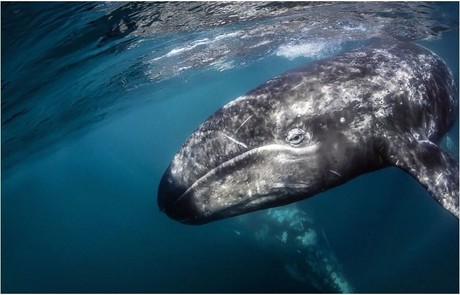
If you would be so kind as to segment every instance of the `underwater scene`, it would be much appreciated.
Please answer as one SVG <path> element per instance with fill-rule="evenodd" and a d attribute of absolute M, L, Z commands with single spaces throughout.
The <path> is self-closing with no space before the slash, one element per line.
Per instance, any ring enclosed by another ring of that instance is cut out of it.
<path fill-rule="evenodd" d="M 1 5 L 1 293 L 459 293 L 458 148 L 459 2 L 2 2 Z M 291 120 L 286 109 L 304 111 L 307 104 L 319 121 L 285 130 L 277 123 Z M 375 104 L 383 108 L 343 105 L 350 95 L 375 101 L 382 90 L 386 95 Z M 398 121 L 383 121 L 366 131 L 367 118 L 384 118 L 397 101 Z M 436 102 L 416 111 L 412 104 L 426 96 Z M 428 130 L 425 136 L 409 124 L 421 121 Z M 423 62 L 409 62 L 413 50 L 422 58 Z M 384 134 L 382 141 L 366 140 L 370 135 Z M 386 152 L 401 156 L 395 160 L 383 159 Z M 258 196 L 232 206 L 232 197 L 243 199 Z M 331 108 L 341 111 L 337 118 L 326 112 Z M 357 117 L 364 118 L 362 124 L 347 124 Z M 312 168 L 317 168 L 318 179 L 313 183 Z M 397 144 L 409 138 L 408 149 Z M 350 170 L 330 168 L 341 163 Z M 295 156 L 307 152 L 304 163 Z M 297 178 L 296 184 L 278 180 Z M 346 148 L 339 148 L 346 133 Z M 419 145 L 430 147 L 417 154 Z M 350 141 L 359 142 L 351 149 Z"/>

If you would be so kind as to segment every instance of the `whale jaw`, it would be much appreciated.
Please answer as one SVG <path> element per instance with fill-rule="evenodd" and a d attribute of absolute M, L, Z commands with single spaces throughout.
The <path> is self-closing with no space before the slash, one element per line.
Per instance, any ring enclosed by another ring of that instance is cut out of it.
<path fill-rule="evenodd" d="M 311 168 L 318 167 L 314 158 L 314 152 L 319 148 L 318 144 L 298 149 L 285 145 L 273 144 L 250 150 L 219 165 L 195 181 L 188 187 L 181 186 L 180 174 L 176 175 L 171 167 L 165 172 L 160 183 L 158 193 L 158 206 L 170 217 L 185 224 L 201 224 L 253 211 L 287 204 L 309 196 L 315 193 L 319 188 L 315 180 L 322 177 L 312 172 L 315 169 L 305 169 L 309 161 Z M 311 175 L 306 175 L 309 171 Z"/>

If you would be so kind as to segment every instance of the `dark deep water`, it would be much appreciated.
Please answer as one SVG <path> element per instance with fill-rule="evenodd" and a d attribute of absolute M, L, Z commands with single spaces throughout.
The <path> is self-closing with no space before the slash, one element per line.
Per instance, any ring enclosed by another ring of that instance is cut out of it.
<path fill-rule="evenodd" d="M 358 46 L 374 36 L 417 41 L 444 58 L 458 80 L 458 3 L 318 3 L 309 6 L 304 3 L 219 3 L 167 3 L 84 2 L 74 3 L 1 3 L 2 186 L 2 223 L 1 292 L 319 292 L 311 283 L 298 281 L 285 269 L 277 248 L 271 248 L 241 234 L 241 224 L 229 219 L 202 226 L 187 226 L 169 219 L 157 209 L 156 192 L 160 178 L 176 151 L 191 132 L 220 106 L 286 70 Z M 297 204 L 308 212 L 326 234 L 331 248 L 355 292 L 459 292 L 459 221 L 443 210 L 415 180 L 397 168 L 389 168 L 359 177 L 339 187 Z M 458 158 L 458 122 L 441 145 Z"/>

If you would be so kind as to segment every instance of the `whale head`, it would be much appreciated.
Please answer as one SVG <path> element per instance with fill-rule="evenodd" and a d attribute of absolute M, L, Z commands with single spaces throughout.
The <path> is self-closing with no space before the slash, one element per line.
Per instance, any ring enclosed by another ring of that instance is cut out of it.
<path fill-rule="evenodd" d="M 158 206 L 170 217 L 184 223 L 193 224 L 201 224 L 220 219 L 270 207 L 279 206 L 300 200 L 342 183 L 349 179 L 351 174 L 359 174 L 355 163 L 369 158 L 365 153 L 373 149 L 360 140 L 361 135 L 351 132 L 349 126 L 359 121 L 358 115 L 346 108 L 335 109 L 322 116 L 318 112 L 314 101 L 319 101 L 317 96 L 310 95 L 305 91 L 297 91 L 292 85 L 302 88 L 315 87 L 313 83 L 305 83 L 301 75 L 294 72 L 280 79 L 273 79 L 257 89 L 227 104 L 208 119 L 188 138 L 174 158 L 161 180 L 158 192 Z M 360 121 L 363 125 L 366 118 L 362 117 Z M 310 93 L 322 93 L 313 89 Z M 365 168 L 364 162 L 358 169 Z"/>

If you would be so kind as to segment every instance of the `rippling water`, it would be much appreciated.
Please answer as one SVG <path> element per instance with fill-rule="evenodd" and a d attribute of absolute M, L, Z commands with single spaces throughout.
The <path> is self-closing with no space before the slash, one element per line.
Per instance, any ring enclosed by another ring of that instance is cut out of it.
<path fill-rule="evenodd" d="M 288 69 L 356 47 L 375 37 L 419 42 L 439 54 L 458 78 L 458 3 L 423 3 L 361 2 L 357 3 L 297 2 L 150 2 L 8 3 L 2 2 L 2 87 L 2 292 L 300 292 L 319 291 L 309 282 L 300 281 L 284 268 L 278 254 L 237 233 L 243 232 L 232 219 L 200 227 L 189 227 L 169 220 L 156 209 L 156 188 L 162 173 L 179 146 L 204 119 L 225 103 Z M 458 223 L 436 206 L 421 187 L 407 175 L 395 169 L 386 169 L 357 179 L 341 187 L 299 204 L 311 214 L 327 235 L 329 245 L 356 292 L 458 292 Z M 458 159 L 458 122 L 442 144 Z"/>

